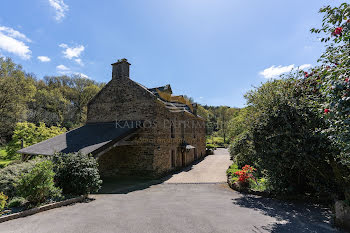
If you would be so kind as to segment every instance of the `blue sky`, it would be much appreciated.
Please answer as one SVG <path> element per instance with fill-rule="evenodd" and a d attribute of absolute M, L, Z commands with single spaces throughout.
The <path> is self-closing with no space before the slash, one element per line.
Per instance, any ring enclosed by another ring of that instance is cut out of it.
<path fill-rule="evenodd" d="M 27 72 L 34 73 L 39 79 L 47 75 L 72 74 L 80 74 L 85 77 L 101 82 L 108 82 L 111 78 L 111 68 L 110 64 L 121 58 L 127 58 L 131 64 L 131 78 L 150 88 L 170 83 L 175 94 L 185 94 L 192 97 L 201 104 L 243 107 L 245 103 L 243 95 L 246 91 L 275 76 L 294 67 L 314 65 L 324 48 L 315 35 L 310 34 L 309 29 L 320 24 L 322 16 L 317 12 L 322 5 L 337 4 L 345 1 L 331 0 L 327 1 L 313 0 L 253 0 L 249 1 L 235 0 L 132 0 L 128 1 L 104 0 L 99 1 L 69 0 L 7 0 L 0 5 L 0 55 L 11 57 L 17 63 L 21 64 Z"/>

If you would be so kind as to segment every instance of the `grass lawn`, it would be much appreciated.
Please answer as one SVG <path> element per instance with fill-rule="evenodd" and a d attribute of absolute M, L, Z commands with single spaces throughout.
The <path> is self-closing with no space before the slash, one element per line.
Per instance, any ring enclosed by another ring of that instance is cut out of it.
<path fill-rule="evenodd" d="M 207 137 L 206 142 L 210 144 L 224 144 L 224 142 L 223 137 L 213 137 L 209 136 L 211 137 Z"/>

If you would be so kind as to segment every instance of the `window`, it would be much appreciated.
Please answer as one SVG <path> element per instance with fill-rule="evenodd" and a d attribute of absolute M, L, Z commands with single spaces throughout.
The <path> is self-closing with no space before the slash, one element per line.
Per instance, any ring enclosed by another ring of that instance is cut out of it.
<path fill-rule="evenodd" d="M 171 124 L 171 138 L 175 138 L 174 125 L 172 121 Z"/>
<path fill-rule="evenodd" d="M 174 168 L 176 166 L 175 159 L 175 150 L 171 150 L 171 168 Z"/>
<path fill-rule="evenodd" d="M 181 137 L 184 138 L 185 134 L 185 124 L 183 123 L 181 123 Z"/>

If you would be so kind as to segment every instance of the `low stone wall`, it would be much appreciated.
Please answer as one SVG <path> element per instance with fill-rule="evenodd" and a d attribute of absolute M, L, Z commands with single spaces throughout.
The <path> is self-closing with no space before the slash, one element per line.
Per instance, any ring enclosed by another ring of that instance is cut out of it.
<path fill-rule="evenodd" d="M 87 195 L 84 195 L 82 196 L 58 202 L 52 203 L 38 207 L 27 210 L 17 213 L 1 216 L 0 217 L 0 223 L 11 220 L 19 218 L 24 217 L 31 215 L 48 210 L 64 206 L 69 205 L 75 203 L 84 201 L 87 197 Z"/>

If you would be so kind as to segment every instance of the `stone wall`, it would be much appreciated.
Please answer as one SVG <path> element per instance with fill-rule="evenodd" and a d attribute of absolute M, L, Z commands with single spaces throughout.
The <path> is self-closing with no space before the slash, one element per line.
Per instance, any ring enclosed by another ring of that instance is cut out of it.
<path fill-rule="evenodd" d="M 145 124 L 144 129 L 130 142 L 134 145 L 124 146 L 118 146 L 100 156 L 98 160 L 102 176 L 129 175 L 146 175 L 159 176 L 179 168 L 191 164 L 195 159 L 193 148 L 183 154 L 179 147 L 182 140 L 182 135 L 181 122 L 184 123 L 184 140 L 196 148 L 197 159 L 205 155 L 205 132 L 204 121 L 191 113 L 185 112 L 172 112 L 148 90 L 127 77 L 114 77 L 97 95 L 88 105 L 87 122 L 109 122 L 117 120 L 143 120 Z M 173 149 L 175 153 L 175 166 L 172 168 L 171 159 L 171 152 Z M 173 122 L 174 132 L 174 138 L 171 137 L 171 122 Z M 183 155 L 185 160 L 183 165 L 182 159 Z M 198 127 L 199 123 L 203 126 Z"/>
<path fill-rule="evenodd" d="M 92 100 L 88 105 L 87 120 L 88 123 L 93 122 L 109 122 L 119 120 L 136 120 L 153 119 L 154 111 L 153 112 L 156 97 L 143 87 L 126 77 L 121 77 L 112 79 Z"/>
<path fill-rule="evenodd" d="M 102 177 L 111 177 L 120 175 L 135 176 L 154 176 L 153 165 L 153 154 L 154 148 L 152 145 L 148 146 L 141 146 L 137 145 L 135 146 L 120 146 L 116 147 L 104 154 L 99 157 L 98 161 L 100 173 Z"/>
<path fill-rule="evenodd" d="M 163 174 L 179 168 L 183 167 L 182 160 L 183 155 L 185 162 L 184 167 L 190 164 L 195 160 L 194 149 L 181 153 L 180 146 L 182 139 L 182 133 L 181 124 L 185 124 L 184 131 L 184 140 L 196 148 L 197 159 L 200 159 L 201 155 L 205 157 L 205 132 L 204 121 L 190 113 L 184 112 L 171 112 L 159 101 L 157 101 L 155 118 L 158 123 L 154 131 L 159 143 L 157 148 L 154 153 L 153 166 L 157 174 Z M 175 167 L 171 167 L 171 150 L 175 151 L 176 162 Z M 173 122 L 174 130 L 174 138 L 171 137 L 171 122 Z"/>

